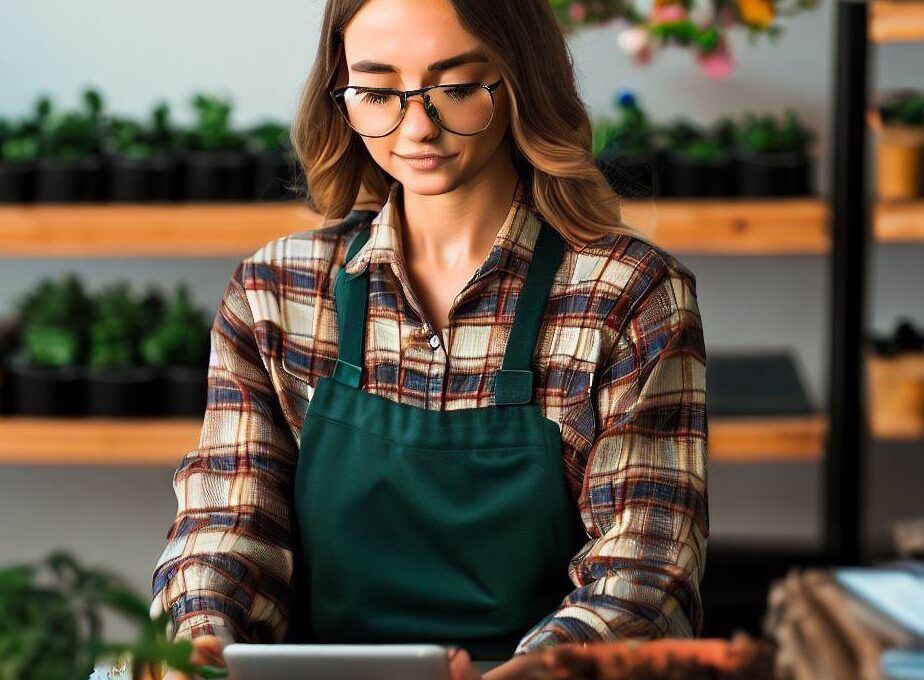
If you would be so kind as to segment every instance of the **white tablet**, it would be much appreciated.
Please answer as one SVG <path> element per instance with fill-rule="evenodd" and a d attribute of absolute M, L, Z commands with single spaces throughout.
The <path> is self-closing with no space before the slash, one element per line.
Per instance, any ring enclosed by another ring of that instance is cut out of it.
<path fill-rule="evenodd" d="M 293 680 L 297 679 L 350 680 L 449 680 L 450 676 L 446 648 L 435 644 L 249 644 L 233 643 L 224 647 L 223 654 L 227 666 L 229 680 Z"/>

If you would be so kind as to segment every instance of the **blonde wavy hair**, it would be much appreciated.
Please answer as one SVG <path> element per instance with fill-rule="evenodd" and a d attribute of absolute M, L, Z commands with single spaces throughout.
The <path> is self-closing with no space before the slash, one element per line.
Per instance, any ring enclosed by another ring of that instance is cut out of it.
<path fill-rule="evenodd" d="M 591 153 L 592 127 L 589 116 L 577 92 L 571 56 L 563 33 L 547 0 L 449 0 L 465 30 L 480 41 L 508 87 L 511 117 L 508 133 L 516 167 L 527 188 L 528 203 L 566 239 L 583 244 L 613 233 L 625 233 L 647 241 L 644 235 L 622 221 L 619 197 L 598 168 Z M 327 0 L 316 59 L 305 84 L 291 131 L 291 140 L 308 188 L 307 205 L 329 221 L 342 218 L 351 210 L 383 204 L 394 179 L 372 160 L 360 137 L 346 124 L 329 95 L 343 52 L 343 31 L 367 0 Z"/>

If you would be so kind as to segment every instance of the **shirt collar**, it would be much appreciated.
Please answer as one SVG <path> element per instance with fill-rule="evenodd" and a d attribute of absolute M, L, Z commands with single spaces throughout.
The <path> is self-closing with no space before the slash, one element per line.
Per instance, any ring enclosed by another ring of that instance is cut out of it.
<path fill-rule="evenodd" d="M 526 204 L 526 185 L 519 181 L 509 211 L 495 238 L 486 261 L 475 277 L 480 278 L 494 271 L 512 271 L 517 274 L 520 269 L 514 269 L 510 260 L 514 250 L 518 250 L 517 257 L 522 258 L 532 252 L 538 236 L 539 221 L 537 216 Z M 386 202 L 372 220 L 369 238 L 344 267 L 348 274 L 355 274 L 366 268 L 370 263 L 391 263 L 404 266 L 400 240 L 401 226 L 398 204 L 401 185 L 395 180 L 391 185 Z"/>

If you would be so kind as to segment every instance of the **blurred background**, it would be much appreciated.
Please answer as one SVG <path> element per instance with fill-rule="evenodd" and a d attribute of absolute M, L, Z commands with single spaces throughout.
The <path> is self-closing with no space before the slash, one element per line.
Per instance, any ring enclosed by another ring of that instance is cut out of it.
<path fill-rule="evenodd" d="M 320 0 L 254 3 L 7 0 L 0 4 L 0 117 L 6 121 L 5 176 L 9 193 L 0 207 L 0 316 L 15 321 L 30 309 L 54 316 L 54 296 L 67 298 L 65 274 L 77 274 L 89 305 L 123 321 L 145 296 L 160 325 L 133 330 L 147 339 L 138 353 L 146 367 L 192 369 L 172 377 L 180 390 L 192 383 L 185 413 L 167 413 L 155 397 L 125 413 L 113 412 L 125 399 L 99 398 L 96 415 L 66 413 L 66 403 L 19 404 L 10 385 L 36 379 L 23 365 L 42 361 L 10 340 L 0 430 L 0 565 L 34 559 L 57 547 L 124 574 L 144 596 L 176 507 L 171 484 L 172 469 L 198 437 L 196 373 L 205 364 L 198 337 L 175 337 L 210 320 L 237 261 L 274 237 L 310 225 L 271 170 L 255 171 L 258 153 L 277 152 L 275 169 L 286 167 L 286 154 L 272 125 L 289 125 L 315 52 L 323 4 Z M 724 634 L 734 628 L 755 627 L 769 578 L 796 562 L 824 561 L 825 435 L 831 396 L 833 320 L 831 205 L 836 40 L 833 1 L 827 0 L 788 19 L 776 43 L 764 36 L 750 45 L 745 31 L 727 31 L 724 56 L 705 63 L 691 47 L 652 48 L 617 22 L 576 27 L 569 36 L 580 91 L 596 124 L 600 162 L 627 197 L 626 219 L 654 234 L 696 274 L 709 360 L 711 538 L 706 581 L 707 633 Z M 920 161 L 895 161 L 896 155 L 923 148 L 913 129 L 892 156 L 886 153 L 889 92 L 924 89 L 924 42 L 874 43 L 869 46 L 869 103 L 885 102 L 870 122 L 865 180 L 873 202 L 898 231 L 870 243 L 865 264 L 865 298 L 848 301 L 866 314 L 864 417 L 880 414 L 865 449 L 862 478 L 862 547 L 865 560 L 892 553 L 894 522 L 921 515 L 924 472 L 924 355 L 916 345 L 924 320 L 924 201 L 921 195 Z M 32 158 L 21 121 L 40 115 L 42 96 L 58 111 L 94 112 L 83 93 L 95 88 L 104 111 L 121 118 L 121 177 L 154 184 L 109 184 L 109 180 L 61 179 L 61 169 L 49 168 L 41 197 L 36 179 L 19 194 L 12 157 Z M 802 179 L 781 189 L 756 180 L 744 177 L 747 153 L 766 153 L 784 134 L 788 109 L 799 119 L 787 153 L 807 161 Z M 154 110 L 161 101 L 169 106 L 169 123 L 191 151 L 217 154 L 209 161 L 189 157 L 185 178 L 138 164 L 169 136 Z M 741 150 L 738 170 L 722 169 L 729 184 L 689 187 L 682 175 L 697 160 L 714 169 L 716 147 Z M 115 321 L 95 354 L 98 367 L 133 367 L 118 358 L 127 331 Z M 44 363 L 63 367 L 78 360 L 66 339 L 31 337 L 61 350 Z M 191 206 L 165 228 L 158 197 Z M 112 202 L 115 190 L 153 204 L 111 207 L 70 204 Z M 718 138 L 723 117 L 754 134 Z M 217 252 L 203 246 L 220 227 L 228 233 Z M 247 150 L 250 166 L 217 157 Z M 892 172 L 910 171 L 911 179 L 879 176 L 887 160 Z M 777 119 L 778 127 L 746 118 L 747 112 Z M 237 195 L 219 195 L 213 176 L 225 191 L 235 177 Z M 44 212 L 30 212 L 27 203 L 56 203 Z"/>

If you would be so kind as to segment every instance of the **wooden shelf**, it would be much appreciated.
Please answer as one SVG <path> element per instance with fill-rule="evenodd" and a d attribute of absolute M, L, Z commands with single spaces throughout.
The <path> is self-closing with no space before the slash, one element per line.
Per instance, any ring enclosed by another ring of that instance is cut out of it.
<path fill-rule="evenodd" d="M 120 419 L 76 418 L 67 419 L 0 416 L 0 464 L 54 465 L 71 466 L 176 467 L 184 453 L 197 447 L 202 421 L 196 418 Z M 709 454 L 712 461 L 750 462 L 819 460 L 822 456 L 825 419 L 821 416 L 776 418 L 713 418 L 709 424 Z"/>
<path fill-rule="evenodd" d="M 709 457 L 712 462 L 810 462 L 823 460 L 827 425 L 826 415 L 818 415 L 802 416 L 713 418 L 709 422 Z"/>
<path fill-rule="evenodd" d="M 0 256 L 65 257 L 176 257 L 245 256 L 273 239 L 295 232 L 317 228 L 323 220 L 298 202 L 272 203 L 124 205 L 29 205 L 0 207 Z M 660 246 L 676 252 L 741 255 L 822 254 L 830 250 L 827 203 L 819 198 L 767 200 L 629 200 L 624 203 L 623 220 L 654 236 Z"/>
<path fill-rule="evenodd" d="M 878 201 L 874 208 L 874 228 L 876 241 L 882 243 L 892 243 L 913 242 L 924 243 L 924 199 L 909 201 Z"/>
<path fill-rule="evenodd" d="M 271 240 L 298 231 L 315 228 L 321 224 L 320 216 L 293 202 L 262 203 L 181 204 L 29 205 L 0 207 L 0 256 L 67 257 L 118 256 L 143 257 L 192 257 L 245 256 Z"/>
<path fill-rule="evenodd" d="M 826 254 L 831 246 L 828 223 L 829 209 L 825 200 L 820 198 L 782 198 L 770 200 L 758 199 L 684 201 L 671 199 L 649 200 L 626 200 L 623 205 L 623 220 L 651 235 L 659 245 L 672 252 L 729 255 L 761 255 Z"/>
<path fill-rule="evenodd" d="M 868 27 L 869 40 L 879 43 L 924 41 L 924 3 L 920 0 L 873 0 L 870 4 Z"/>

